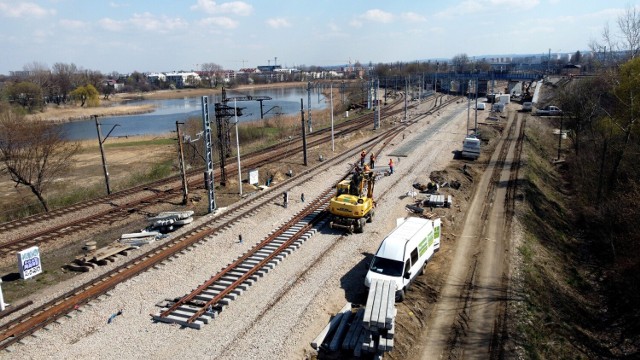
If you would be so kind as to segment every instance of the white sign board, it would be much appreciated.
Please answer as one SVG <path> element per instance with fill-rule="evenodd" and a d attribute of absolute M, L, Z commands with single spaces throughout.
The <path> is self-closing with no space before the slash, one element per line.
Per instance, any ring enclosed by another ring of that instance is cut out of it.
<path fill-rule="evenodd" d="M 27 279 L 32 277 L 42 272 L 42 268 L 40 258 L 39 248 L 37 246 L 33 246 L 33 247 L 23 250 L 17 253 L 19 270 L 22 279 Z"/>
<path fill-rule="evenodd" d="M 4 301 L 3 295 L 1 287 L 2 279 L 0 279 L 0 311 L 3 311 L 7 308 L 5 307 L 9 304 L 5 304 Z"/>
<path fill-rule="evenodd" d="M 257 185 L 259 182 L 259 174 L 258 169 L 253 169 L 249 170 L 249 184 L 253 185 Z"/>

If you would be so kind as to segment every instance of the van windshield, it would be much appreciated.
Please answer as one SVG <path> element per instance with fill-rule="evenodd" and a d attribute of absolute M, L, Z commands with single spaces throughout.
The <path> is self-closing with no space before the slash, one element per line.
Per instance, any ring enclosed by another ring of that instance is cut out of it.
<path fill-rule="evenodd" d="M 404 264 L 400 261 L 387 259 L 385 258 L 374 256 L 373 260 L 371 263 L 370 270 L 377 273 L 393 277 L 398 277 L 403 275 L 403 270 Z"/>

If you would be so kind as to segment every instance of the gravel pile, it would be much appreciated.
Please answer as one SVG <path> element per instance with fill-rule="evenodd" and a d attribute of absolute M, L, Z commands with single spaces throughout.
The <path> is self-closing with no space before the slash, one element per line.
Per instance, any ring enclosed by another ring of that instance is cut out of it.
<path fill-rule="evenodd" d="M 169 298 L 181 297 L 208 279 L 305 206 L 300 200 L 301 192 L 309 200 L 337 181 L 345 172 L 346 164 L 335 166 L 305 185 L 291 190 L 289 208 L 283 209 L 278 198 L 264 210 L 174 259 L 119 286 L 101 299 L 81 308 L 67 319 L 25 340 L 24 344 L 13 346 L 10 352 L 0 352 L 0 358 L 41 358 L 58 359 L 81 358 L 125 359 L 299 359 L 307 357 L 312 351 L 309 344 L 326 324 L 331 316 L 348 301 L 356 302 L 366 298 L 366 290 L 363 285 L 366 257 L 374 253 L 383 237 L 395 227 L 396 218 L 409 215 L 403 207 L 413 200 L 406 197 L 416 177 L 444 168 L 460 145 L 465 132 L 466 120 L 466 104 L 455 104 L 448 109 L 407 129 L 404 141 L 401 136 L 378 157 L 379 166 L 386 165 L 391 151 L 448 115 L 457 115 L 406 158 L 395 159 L 395 173 L 378 181 L 376 187 L 378 205 L 373 223 L 367 224 L 364 233 L 345 236 L 326 227 L 245 292 L 212 322 L 201 330 L 183 329 L 179 326 L 153 322 L 150 316 L 160 310 L 155 304 Z M 43 296 L 43 300 L 68 290 L 76 284 L 62 284 Z M 432 102 L 421 105 L 416 115 L 429 109 Z M 108 323 L 108 319 L 121 308 L 123 313 Z M 111 267 L 103 267 L 93 271 L 106 271 Z M 238 244 L 238 235 L 242 235 L 244 242 Z"/>

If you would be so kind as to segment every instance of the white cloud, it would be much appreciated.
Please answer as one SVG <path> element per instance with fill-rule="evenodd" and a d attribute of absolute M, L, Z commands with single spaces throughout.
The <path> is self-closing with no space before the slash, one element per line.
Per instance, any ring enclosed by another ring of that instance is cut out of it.
<path fill-rule="evenodd" d="M 534 8 L 540 4 L 540 0 L 488 0 L 490 7 L 505 8 L 519 10 L 528 10 Z"/>
<path fill-rule="evenodd" d="M 401 16 L 404 19 L 410 22 L 422 22 L 426 21 L 426 17 L 417 13 L 411 12 L 405 12 L 407 13 L 402 13 Z"/>
<path fill-rule="evenodd" d="M 383 23 L 387 23 L 392 22 L 394 18 L 393 14 L 383 11 L 379 9 L 373 9 L 366 11 L 364 14 L 360 15 L 360 18 L 365 20 Z"/>
<path fill-rule="evenodd" d="M 46 9 L 36 4 L 28 2 L 13 3 L 9 3 L 2 1 L 4 2 L 0 2 L 0 14 L 1 14 L 7 17 L 20 18 L 41 18 L 45 17 L 49 15 L 55 15 L 56 11 L 53 9 Z"/>
<path fill-rule="evenodd" d="M 118 8 L 127 7 L 131 6 L 127 3 L 119 3 L 112 1 L 110 3 L 109 1 L 109 6 L 113 8 Z"/>
<path fill-rule="evenodd" d="M 246 3 L 241 1 L 235 1 L 224 3 L 218 5 L 216 1 L 210 0 L 198 0 L 196 5 L 191 6 L 191 9 L 195 11 L 204 11 L 205 13 L 214 15 L 217 14 L 232 14 L 242 16 L 246 16 L 250 15 L 253 11 L 252 5 Z"/>
<path fill-rule="evenodd" d="M 147 31 L 164 33 L 170 31 L 186 27 L 187 23 L 179 18 L 171 18 L 164 16 L 157 17 L 154 15 L 147 12 L 141 14 L 136 14 L 128 21 L 135 27 Z"/>
<path fill-rule="evenodd" d="M 532 9 L 540 4 L 540 0 L 466 0 L 454 6 L 447 8 L 435 14 L 438 17 L 453 17 L 466 14 L 485 13 L 493 13 L 497 8 L 501 11 L 523 11 Z"/>
<path fill-rule="evenodd" d="M 104 18 L 98 21 L 98 24 L 103 28 L 107 30 L 116 32 L 125 30 L 129 28 L 133 28 L 144 31 L 160 33 L 166 33 L 173 30 L 185 28 L 187 27 L 188 23 L 180 18 L 170 18 L 166 16 L 156 16 L 150 13 L 146 12 L 141 14 L 135 14 L 129 19 L 121 21 L 108 18 Z"/>
<path fill-rule="evenodd" d="M 79 20 L 61 19 L 59 22 L 62 27 L 68 29 L 79 29 L 87 27 L 87 23 Z"/>
<path fill-rule="evenodd" d="M 115 20 L 108 18 L 103 18 L 98 21 L 99 25 L 103 28 L 110 31 L 122 31 L 125 27 L 125 23 L 121 21 Z"/>
<path fill-rule="evenodd" d="M 238 22 L 234 20 L 227 17 L 209 17 L 199 21 L 199 24 L 203 26 L 214 26 L 219 27 L 225 29 L 233 29 L 238 27 Z"/>
<path fill-rule="evenodd" d="M 291 25 L 288 20 L 287 20 L 283 18 L 271 18 L 266 21 L 267 25 L 273 28 L 278 29 L 278 28 L 291 27 Z"/>
<path fill-rule="evenodd" d="M 349 22 L 350 27 L 351 26 L 357 28 L 361 28 L 363 25 L 364 24 L 360 21 L 356 19 L 354 19 Z"/>
<path fill-rule="evenodd" d="M 327 28 L 328 27 L 330 31 L 335 32 L 339 32 L 341 30 L 339 26 L 336 24 L 332 22 L 328 24 L 327 23 Z"/>

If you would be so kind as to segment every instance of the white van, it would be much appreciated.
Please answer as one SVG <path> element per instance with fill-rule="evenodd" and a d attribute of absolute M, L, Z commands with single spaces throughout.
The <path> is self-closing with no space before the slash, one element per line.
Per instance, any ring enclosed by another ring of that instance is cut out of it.
<path fill-rule="evenodd" d="M 371 263 L 365 279 L 365 286 L 369 287 L 373 279 L 392 280 L 396 285 L 396 301 L 404 300 L 406 290 L 417 275 L 422 274 L 427 262 L 440 247 L 441 222 L 439 218 L 432 220 L 414 217 L 405 218 L 389 235 L 384 238 Z"/>
<path fill-rule="evenodd" d="M 479 103 L 476 105 L 476 109 L 479 110 L 485 110 L 485 103 Z"/>

